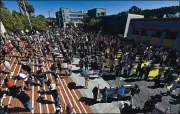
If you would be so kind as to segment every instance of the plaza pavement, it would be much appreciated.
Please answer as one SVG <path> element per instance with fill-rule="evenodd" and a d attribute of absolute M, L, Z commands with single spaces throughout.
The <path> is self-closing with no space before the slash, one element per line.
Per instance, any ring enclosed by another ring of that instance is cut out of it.
<path fill-rule="evenodd" d="M 80 91 L 85 100 L 93 98 L 92 90 L 95 86 L 99 86 L 100 90 L 101 89 L 105 87 L 113 87 L 118 86 L 124 84 L 137 84 L 140 88 L 141 92 L 137 95 L 133 96 L 133 104 L 136 108 L 137 107 L 143 108 L 144 104 L 144 102 L 149 98 L 147 97 L 152 96 L 160 92 L 160 91 L 165 92 L 167 91 L 167 88 L 163 88 L 151 89 L 147 87 L 149 86 L 153 86 L 154 84 L 154 82 L 147 82 L 143 80 L 142 81 L 126 82 L 123 77 L 119 77 L 115 80 L 112 80 L 106 81 L 100 77 L 101 78 L 90 79 L 88 83 L 88 89 L 80 89 Z M 94 112 L 95 113 L 117 113 L 121 112 L 119 110 L 120 103 L 118 101 L 114 101 L 111 103 L 98 103 L 90 105 L 90 106 Z M 156 108 L 162 112 L 163 112 L 167 109 L 165 108 L 169 108 L 168 113 L 176 113 L 178 112 L 180 108 L 179 104 L 175 103 L 174 104 L 170 104 L 169 101 L 172 101 L 172 98 L 169 96 L 163 96 L 162 101 L 156 105 Z M 77 86 L 84 86 L 84 78 L 79 74 L 81 73 L 72 73 L 72 77 L 71 75 L 72 80 L 76 83 Z M 74 61 L 72 64 L 78 64 L 79 59 L 74 59 Z M 80 69 L 74 65 L 73 65 L 73 69 L 75 70 Z M 175 94 L 177 94 L 179 90 L 177 88 Z M 99 95 L 98 100 L 99 102 L 101 98 L 101 97 Z"/>

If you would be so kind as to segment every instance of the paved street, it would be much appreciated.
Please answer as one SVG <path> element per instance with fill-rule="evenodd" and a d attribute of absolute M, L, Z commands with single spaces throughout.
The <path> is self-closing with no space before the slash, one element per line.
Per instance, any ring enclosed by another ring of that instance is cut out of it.
<path fill-rule="evenodd" d="M 160 92 L 160 90 L 164 92 L 168 91 L 167 90 L 166 88 L 162 88 L 152 89 L 148 88 L 148 86 L 153 86 L 154 84 L 154 82 L 139 81 L 133 82 L 126 82 L 120 77 L 119 77 L 115 80 L 111 80 L 107 81 L 110 86 L 117 86 L 123 84 L 128 84 L 132 83 L 133 84 L 137 84 L 140 88 L 141 91 L 140 91 L 139 95 L 135 95 L 133 98 L 134 102 L 134 105 L 139 106 L 142 108 L 144 106 L 144 102 L 148 99 L 148 96 L 152 96 Z M 162 100 L 162 102 L 161 102 L 156 105 L 157 109 L 158 109 L 164 112 L 167 107 L 169 107 L 169 111 L 167 112 L 172 113 L 176 113 L 178 112 L 180 108 L 179 109 L 179 104 L 173 103 L 170 104 L 169 101 L 171 101 L 172 98 L 169 96 L 164 96 Z M 173 94 L 177 94 L 179 90 L 180 89 L 176 89 L 176 92 L 173 92 Z"/>
<path fill-rule="evenodd" d="M 88 89 L 80 89 L 82 96 L 88 99 L 91 98 L 93 98 L 92 90 L 94 87 L 99 85 L 99 88 L 110 87 L 114 87 L 119 86 L 123 84 L 137 84 L 141 90 L 139 94 L 134 96 L 133 99 L 133 104 L 136 108 L 137 107 L 143 108 L 145 101 L 149 98 L 147 97 L 152 96 L 158 93 L 160 93 L 160 91 L 165 92 L 168 90 L 166 88 L 162 88 L 152 89 L 148 88 L 148 86 L 153 86 L 154 84 L 154 82 L 139 81 L 131 82 L 126 82 L 124 78 L 120 77 L 119 76 L 116 80 L 112 80 L 106 81 L 104 79 L 100 78 L 90 79 L 89 82 Z M 94 113 L 119 113 L 119 107 L 120 103 L 116 101 L 111 102 L 113 103 L 104 103 L 90 104 L 90 107 L 93 109 Z M 157 109 L 163 112 L 164 112 L 167 107 L 169 107 L 168 113 L 177 113 L 179 110 L 179 105 L 175 103 L 169 103 L 169 101 L 172 101 L 170 96 L 163 96 L 162 102 L 158 103 L 156 106 Z M 71 75 L 73 81 L 76 82 L 77 86 L 84 86 L 84 78 L 79 75 L 81 74 L 72 73 L 72 77 Z M 176 92 L 173 92 L 173 94 L 177 94 L 179 90 L 180 89 L 176 89 Z M 73 69 L 76 70 L 79 68 L 73 65 Z M 76 63 L 77 64 L 78 59 L 75 59 L 74 64 Z M 87 100 L 88 103 L 91 100 Z M 108 111 L 107 109 L 108 106 Z M 155 113 L 154 111 L 153 113 Z"/>

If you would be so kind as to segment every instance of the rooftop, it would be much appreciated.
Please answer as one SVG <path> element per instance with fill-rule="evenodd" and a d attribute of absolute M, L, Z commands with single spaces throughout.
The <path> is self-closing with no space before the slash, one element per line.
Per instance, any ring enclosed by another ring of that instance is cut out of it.
<path fill-rule="evenodd" d="M 139 18 L 137 19 L 131 19 L 131 21 L 180 21 L 180 18 Z"/>
<path fill-rule="evenodd" d="M 95 10 L 99 9 L 108 10 L 104 8 L 94 8 L 89 10 Z"/>

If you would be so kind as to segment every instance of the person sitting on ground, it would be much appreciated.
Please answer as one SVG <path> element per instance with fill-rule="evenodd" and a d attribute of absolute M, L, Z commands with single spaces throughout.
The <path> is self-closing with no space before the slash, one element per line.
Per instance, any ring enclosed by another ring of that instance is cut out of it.
<path fill-rule="evenodd" d="M 57 82 L 57 77 L 58 79 L 56 71 L 56 67 L 55 63 L 53 63 L 50 68 L 51 73 L 54 77 Z"/>
<path fill-rule="evenodd" d="M 26 73 L 25 75 L 22 70 L 21 71 L 17 77 L 18 80 L 23 82 L 22 89 L 24 92 L 24 89 L 30 91 L 28 90 L 32 90 L 30 87 L 30 81 L 28 77 L 27 75 L 26 77 Z"/>
<path fill-rule="evenodd" d="M 9 91 L 11 96 L 15 98 L 16 98 L 21 101 L 21 102 L 24 106 L 26 109 L 26 110 L 32 112 L 30 111 L 34 110 L 31 105 L 30 97 L 25 93 L 26 92 L 21 91 L 21 89 L 14 84 L 14 81 L 8 78 L 7 77 L 4 81 L 6 89 L 7 87 Z"/>
<path fill-rule="evenodd" d="M 9 62 L 7 58 L 6 57 L 3 63 L 7 70 L 7 71 L 11 73 L 11 76 L 15 73 L 11 72 L 11 67 Z"/>
<path fill-rule="evenodd" d="M 124 97 L 125 93 L 125 89 L 123 85 L 120 85 L 122 86 L 118 89 L 117 94 L 118 100 L 122 99 L 120 98 L 123 97 Z"/>
<path fill-rule="evenodd" d="M 49 79 L 47 82 L 47 86 L 48 86 L 50 92 L 54 99 L 56 108 L 56 112 L 57 114 L 60 110 L 61 111 L 60 97 L 60 95 L 59 95 L 57 90 L 56 85 L 53 80 Z"/>
<path fill-rule="evenodd" d="M 32 80 L 32 70 L 30 66 L 29 66 L 27 62 L 23 62 L 21 67 L 24 71 L 28 72 L 30 80 L 31 78 Z"/>
<path fill-rule="evenodd" d="M 40 82 L 41 92 L 44 92 L 44 82 L 47 77 L 46 78 L 46 74 L 45 74 L 43 69 L 41 69 L 37 71 L 36 74 L 36 80 L 39 80 Z"/>

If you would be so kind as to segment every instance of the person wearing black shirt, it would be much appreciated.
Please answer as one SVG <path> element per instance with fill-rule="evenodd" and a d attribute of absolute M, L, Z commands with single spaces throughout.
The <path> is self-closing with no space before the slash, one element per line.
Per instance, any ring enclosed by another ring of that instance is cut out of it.
<path fill-rule="evenodd" d="M 46 74 L 42 71 L 44 70 L 38 70 L 36 73 L 36 80 L 37 78 L 40 82 L 40 86 L 43 93 L 44 89 L 44 87 L 43 89 L 44 85 L 44 81 L 46 78 Z"/>
<path fill-rule="evenodd" d="M 89 62 L 88 63 L 88 59 L 87 57 L 84 63 L 85 67 L 85 70 L 88 70 L 88 66 Z"/>
<path fill-rule="evenodd" d="M 47 81 L 47 85 L 48 87 L 50 92 L 54 99 L 56 108 L 56 114 L 60 112 L 61 108 L 60 99 L 60 97 L 56 88 L 56 84 L 51 80 L 50 79 Z"/>
<path fill-rule="evenodd" d="M 25 92 L 22 91 L 15 97 L 20 100 L 26 109 L 26 110 L 31 111 L 34 109 L 32 108 L 30 98 Z"/>
<path fill-rule="evenodd" d="M 84 63 L 82 59 L 79 61 L 80 70 L 81 69 L 82 70 L 84 65 L 82 64 Z"/>
<path fill-rule="evenodd" d="M 54 64 L 52 64 L 50 68 L 52 75 L 55 76 L 56 81 L 58 77 L 57 78 L 56 69 L 56 65 Z"/>
<path fill-rule="evenodd" d="M 97 101 L 98 89 L 97 87 L 94 87 L 92 91 L 93 94 L 93 98 L 95 102 Z"/>
<path fill-rule="evenodd" d="M 26 64 L 23 63 L 21 68 L 25 71 L 27 71 L 29 74 L 29 78 L 32 79 L 32 70 L 30 66 Z"/>

